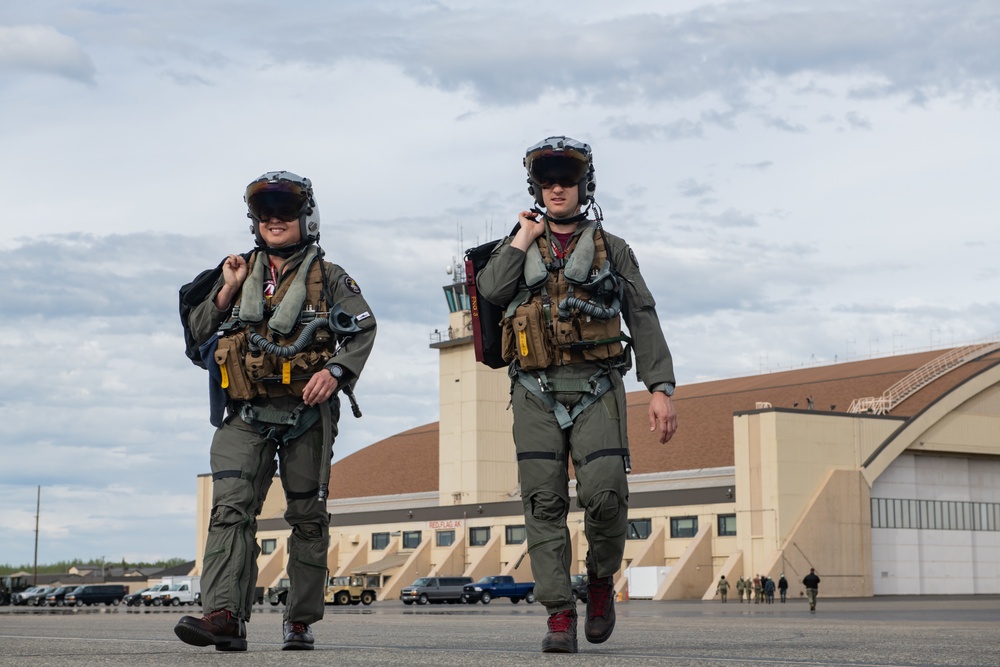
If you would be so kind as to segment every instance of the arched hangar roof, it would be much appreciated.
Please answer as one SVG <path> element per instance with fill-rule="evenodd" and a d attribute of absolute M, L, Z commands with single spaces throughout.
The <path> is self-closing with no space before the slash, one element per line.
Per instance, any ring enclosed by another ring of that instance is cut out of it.
<path fill-rule="evenodd" d="M 734 466 L 732 414 L 755 409 L 760 401 L 782 408 L 807 409 L 810 396 L 816 411 L 844 413 L 854 399 L 880 395 L 890 386 L 944 353 L 946 349 L 688 384 L 678 387 L 674 400 L 679 420 L 678 434 L 666 445 L 660 445 L 649 429 L 647 413 L 650 394 L 644 391 L 630 392 L 627 396 L 632 473 L 654 473 Z M 438 491 L 438 423 L 433 421 L 369 445 L 332 465 L 331 499 L 340 499 Z M 988 369 L 1000 374 L 1000 350 L 953 369 L 921 389 L 894 408 L 890 416 L 911 418 L 926 413 L 931 404 L 948 405 L 939 401 L 950 393 L 957 399 L 962 393 L 952 391 Z M 885 461 L 897 455 L 887 453 Z"/>

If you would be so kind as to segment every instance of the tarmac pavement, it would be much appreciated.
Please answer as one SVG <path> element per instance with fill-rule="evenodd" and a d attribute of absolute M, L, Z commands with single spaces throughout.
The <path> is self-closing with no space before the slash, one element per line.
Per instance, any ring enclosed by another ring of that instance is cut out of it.
<path fill-rule="evenodd" d="M 496 600 L 490 604 L 405 606 L 398 601 L 378 602 L 370 606 L 327 607 L 326 619 L 313 626 L 317 650 L 281 652 L 282 607 L 257 607 L 248 628 L 248 652 L 228 653 L 185 645 L 176 638 L 172 628 L 183 613 L 200 615 L 199 607 L 161 609 L 113 607 L 54 609 L 0 608 L 0 666 L 158 666 L 355 665 L 374 666 L 531 665 L 728 666 L 761 665 L 782 667 L 844 665 L 852 667 L 929 666 L 1000 667 L 1000 596 L 904 596 L 860 599 L 820 599 L 814 614 L 803 599 L 790 599 L 787 604 L 749 604 L 694 601 L 671 602 L 633 601 L 617 604 L 618 622 L 614 635 L 604 645 L 587 644 L 580 619 L 578 655 L 541 654 L 546 615 L 542 606 Z"/>

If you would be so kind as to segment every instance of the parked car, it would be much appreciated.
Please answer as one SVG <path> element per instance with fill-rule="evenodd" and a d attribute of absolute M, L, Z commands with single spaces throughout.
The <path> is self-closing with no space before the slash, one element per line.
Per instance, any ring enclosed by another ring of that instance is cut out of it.
<path fill-rule="evenodd" d="M 471 577 L 425 577 L 415 580 L 413 584 L 402 589 L 400 599 L 406 604 L 417 603 L 423 605 L 430 602 L 437 603 L 449 602 L 450 603 L 461 602 L 464 585 L 473 583 Z"/>
<path fill-rule="evenodd" d="M 44 603 L 45 596 L 54 589 L 46 586 L 34 586 L 13 595 L 11 603 L 16 606 L 37 606 L 40 602 Z"/>
<path fill-rule="evenodd" d="M 64 596 L 78 587 L 76 586 L 61 586 L 47 593 L 45 599 L 45 604 L 54 607 L 64 605 Z"/>
<path fill-rule="evenodd" d="M 513 576 L 505 575 L 482 576 L 476 583 L 465 585 L 463 589 L 463 601 L 471 604 L 480 601 L 484 604 L 489 604 L 492 598 L 509 597 L 512 603 L 516 603 L 523 599 L 530 603 L 535 603 L 534 582 L 515 582 Z"/>
<path fill-rule="evenodd" d="M 571 576 L 572 597 L 573 601 L 581 601 L 585 603 L 587 601 L 588 591 L 588 578 L 586 574 L 579 574 Z"/>
<path fill-rule="evenodd" d="M 65 595 L 63 603 L 67 606 L 79 606 L 101 604 L 119 606 L 128 591 L 124 585 L 115 584 L 83 585 Z"/>
<path fill-rule="evenodd" d="M 136 606 L 141 605 L 143 600 L 142 596 L 151 589 L 150 587 L 146 587 L 135 592 L 126 594 L 123 599 L 123 603 L 128 606 Z"/>

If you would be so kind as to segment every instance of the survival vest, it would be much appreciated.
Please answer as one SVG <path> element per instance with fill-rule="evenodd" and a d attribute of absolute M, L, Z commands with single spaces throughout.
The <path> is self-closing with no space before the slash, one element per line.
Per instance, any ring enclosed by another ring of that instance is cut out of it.
<path fill-rule="evenodd" d="M 325 293 L 325 275 L 321 253 L 313 246 L 305 249 L 305 256 L 293 275 L 282 277 L 271 298 L 265 298 L 263 288 L 268 262 L 266 253 L 256 251 L 248 262 L 248 276 L 235 302 L 232 316 L 220 329 L 220 335 L 214 357 L 222 376 L 222 386 L 233 400 L 245 401 L 260 397 L 301 396 L 305 386 L 312 375 L 322 369 L 333 355 L 335 343 L 333 333 L 327 328 L 317 328 L 311 341 L 299 352 L 286 359 L 266 352 L 251 343 L 250 334 L 257 333 L 276 345 L 287 347 L 295 343 L 305 325 L 330 309 Z"/>
<path fill-rule="evenodd" d="M 603 235 L 596 226 L 572 237 L 563 258 L 555 257 L 546 237 L 541 237 L 528 251 L 524 268 L 524 288 L 508 306 L 502 326 L 502 354 L 507 363 L 517 360 L 522 370 L 544 369 L 552 365 L 562 365 L 616 358 L 623 354 L 622 342 L 629 339 L 622 335 L 620 309 L 622 294 L 617 277 L 611 271 Z"/>

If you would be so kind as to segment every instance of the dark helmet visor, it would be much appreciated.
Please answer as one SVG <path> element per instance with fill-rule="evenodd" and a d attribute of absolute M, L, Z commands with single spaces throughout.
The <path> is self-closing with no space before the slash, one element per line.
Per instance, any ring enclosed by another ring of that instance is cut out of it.
<path fill-rule="evenodd" d="M 564 155 L 551 155 L 534 158 L 530 166 L 530 174 L 533 180 L 540 184 L 558 184 L 564 187 L 575 185 L 585 178 L 589 165 L 585 161 Z"/>
<path fill-rule="evenodd" d="M 308 198 L 305 192 L 297 192 L 275 188 L 273 183 L 271 188 L 262 188 L 258 191 L 249 195 L 247 201 L 249 210 L 256 220 L 268 220 L 273 217 L 285 221 L 297 220 L 306 207 Z"/>

